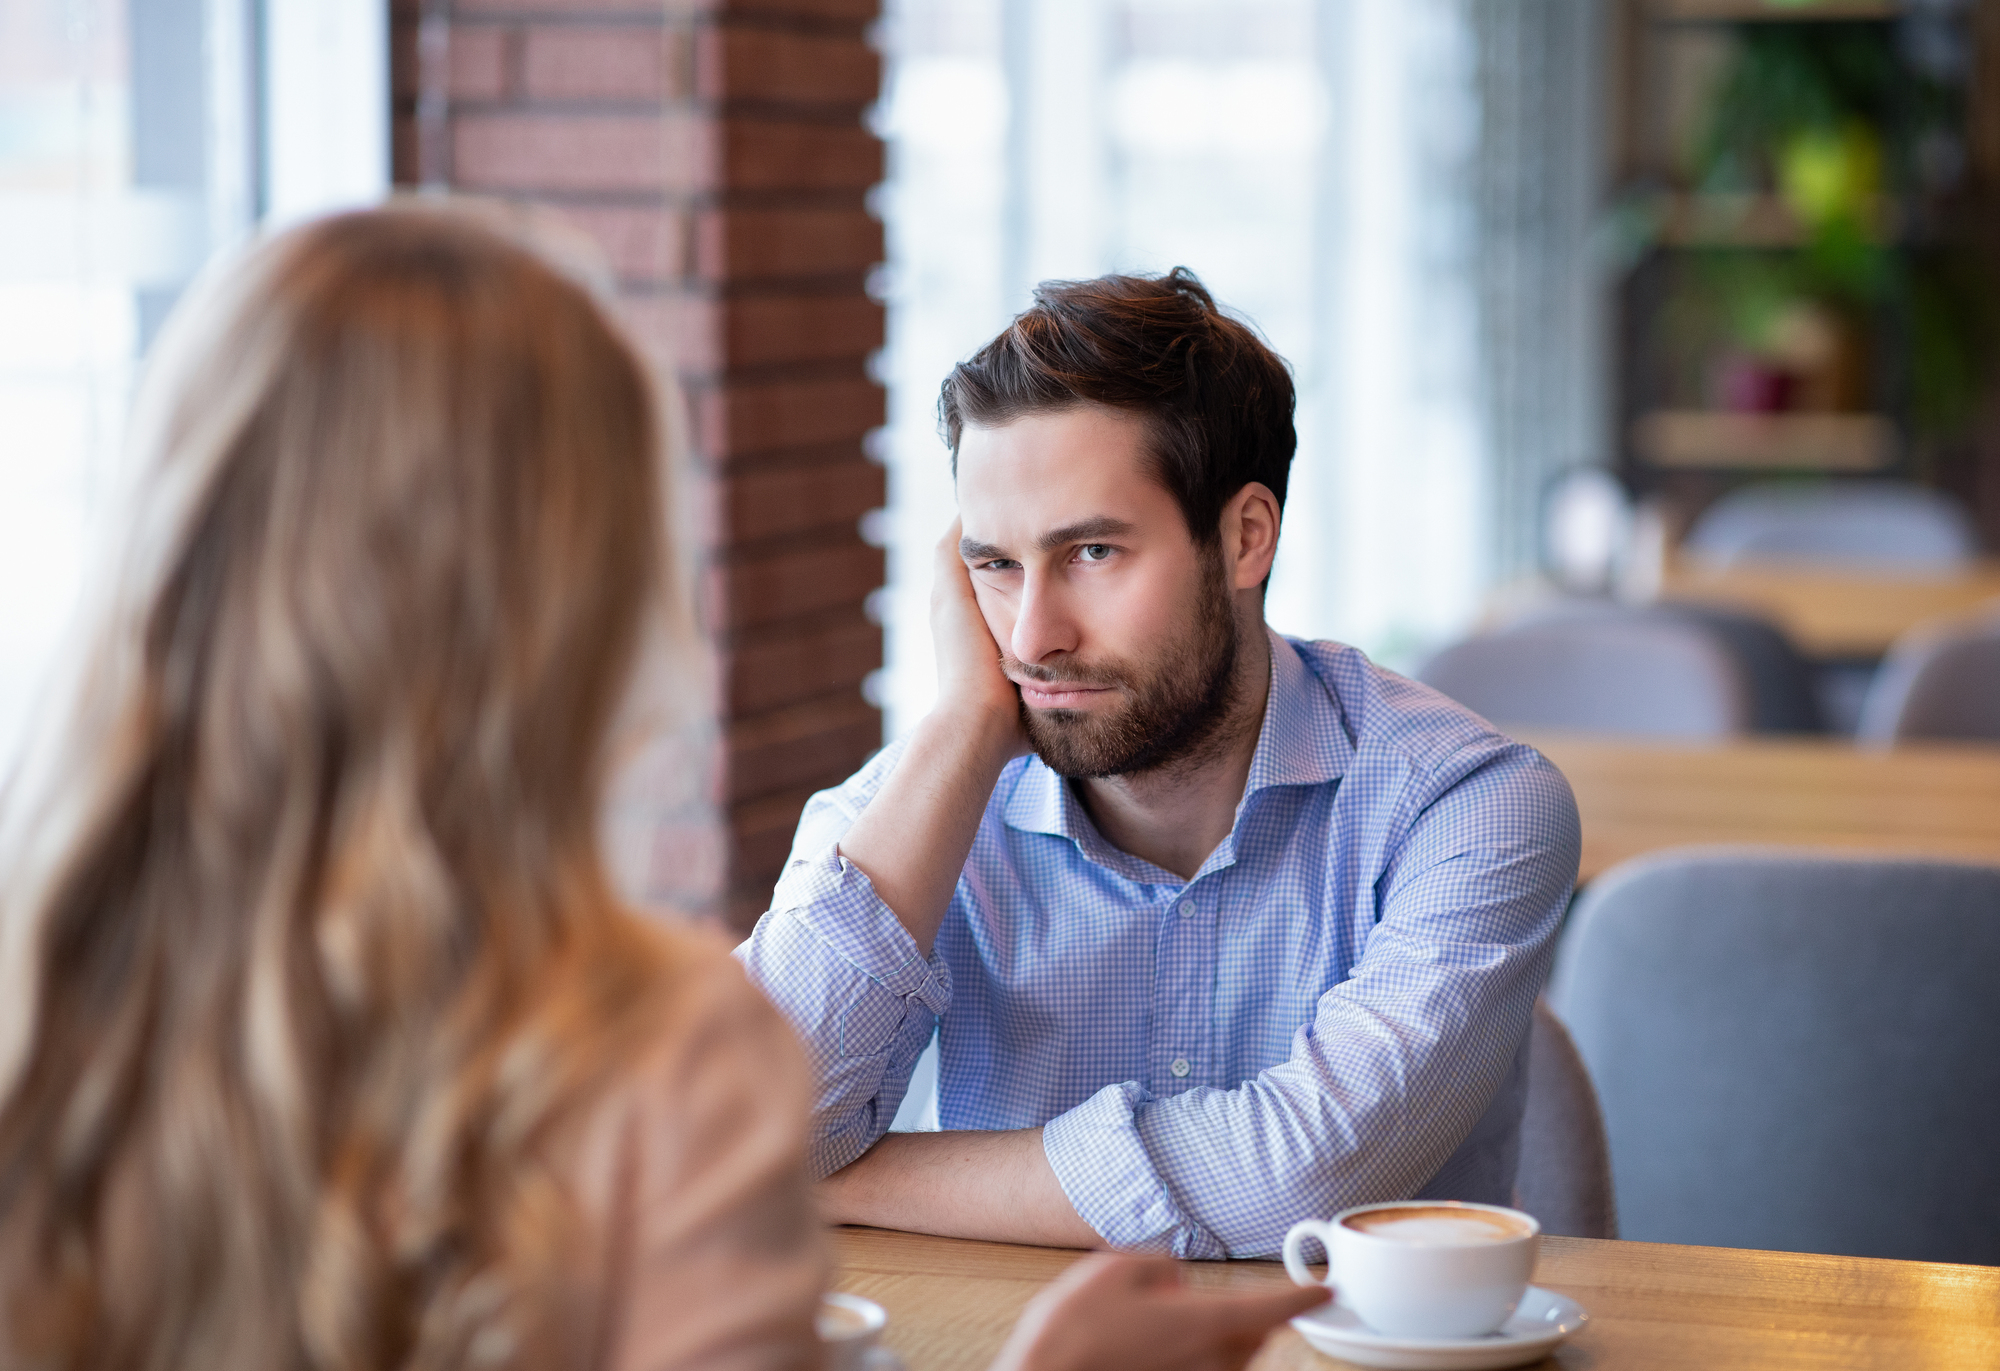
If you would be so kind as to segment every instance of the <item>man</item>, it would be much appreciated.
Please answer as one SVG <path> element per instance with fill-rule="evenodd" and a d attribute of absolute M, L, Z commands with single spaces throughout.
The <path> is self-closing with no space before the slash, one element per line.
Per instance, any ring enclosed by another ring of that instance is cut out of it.
<path fill-rule="evenodd" d="M 1507 1202 L 1518 1148 L 1523 1043 L 1579 857 L 1578 824 L 1568 786 L 1550 764 L 1436 693 L 1374 667 L 1352 648 L 1279 638 L 1261 616 L 1293 448 L 1292 385 L 1283 362 L 1180 271 L 1042 286 L 1032 307 L 945 382 L 940 410 L 953 457 L 961 519 L 938 548 L 933 610 L 940 700 L 911 736 L 808 805 L 772 907 L 738 955 L 807 1041 L 818 1080 L 812 1160 L 829 1220 L 1007 1241 L 1164 1251 L 1180 1257 L 1271 1256 L 1291 1222 L 1367 1201 L 1416 1195 Z M 936 1026 L 942 1132 L 884 1135 Z"/>

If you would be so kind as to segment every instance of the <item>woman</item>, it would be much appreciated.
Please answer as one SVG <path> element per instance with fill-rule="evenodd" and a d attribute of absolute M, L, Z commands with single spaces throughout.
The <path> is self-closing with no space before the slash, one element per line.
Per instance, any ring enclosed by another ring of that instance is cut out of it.
<path fill-rule="evenodd" d="M 649 632 L 670 606 L 656 412 L 643 368 L 586 292 L 489 222 L 458 213 L 402 208 L 326 219 L 268 244 L 168 329 L 136 420 L 147 477 L 125 564 L 58 745 L 13 786 L 0 878 L 11 1002 L 0 1147 L 0 1365 L 60 1368 L 777 1367 L 816 1363 L 812 1316 L 829 1269 L 800 1168 L 807 1084 L 798 1048 L 724 955 L 699 935 L 640 921 L 615 896 L 598 852 L 598 818 L 611 733 Z M 1185 1295 L 1153 1266 L 1086 1266 L 1026 1318 L 1005 1357 L 1016 1365 L 1234 1364 L 1307 1295 L 1228 1302 Z"/>

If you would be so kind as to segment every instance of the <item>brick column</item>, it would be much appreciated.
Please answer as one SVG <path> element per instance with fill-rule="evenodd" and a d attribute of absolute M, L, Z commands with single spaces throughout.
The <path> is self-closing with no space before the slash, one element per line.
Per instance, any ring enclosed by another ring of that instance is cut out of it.
<path fill-rule="evenodd" d="M 882 147 L 860 122 L 879 85 L 879 60 L 865 38 L 878 0 L 396 0 L 397 178 L 559 209 L 605 247 L 629 320 L 660 361 L 677 371 L 691 418 L 702 535 L 700 612 L 717 657 L 719 723 L 699 785 L 655 836 L 645 884 L 653 898 L 716 912 L 741 929 L 763 909 L 806 795 L 851 773 L 880 742 L 880 715 L 860 696 L 861 679 L 881 663 L 881 631 L 864 615 L 864 597 L 883 582 L 883 553 L 861 541 L 856 521 L 885 500 L 884 473 L 863 454 L 864 435 L 884 421 L 884 395 L 866 372 L 866 356 L 883 342 L 883 309 L 865 291 L 866 273 L 883 257 L 881 228 L 864 209 L 864 192 L 882 177 Z"/>

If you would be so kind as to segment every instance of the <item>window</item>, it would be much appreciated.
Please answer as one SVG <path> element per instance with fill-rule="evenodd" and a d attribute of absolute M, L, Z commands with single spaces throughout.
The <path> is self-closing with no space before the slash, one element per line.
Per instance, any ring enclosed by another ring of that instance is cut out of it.
<path fill-rule="evenodd" d="M 303 0 L 0 0 L 0 534 L 0 772 L 16 753 L 49 666 L 70 631 L 84 583 L 114 562 L 111 517 L 122 480 L 121 442 L 133 380 L 146 347 L 190 278 L 214 255 L 240 243 L 256 226 L 377 197 L 387 184 L 386 6 Z"/>

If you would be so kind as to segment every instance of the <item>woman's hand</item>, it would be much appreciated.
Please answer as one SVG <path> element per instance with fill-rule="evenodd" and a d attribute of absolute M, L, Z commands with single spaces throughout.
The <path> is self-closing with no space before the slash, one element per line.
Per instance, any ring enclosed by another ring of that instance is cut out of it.
<path fill-rule="evenodd" d="M 1097 1255 L 1079 1261 L 1030 1302 L 993 1367 L 993 1371 L 1090 1371 L 1113 1366 L 1132 1371 L 1235 1371 L 1246 1364 L 1277 1325 L 1326 1301 L 1329 1292 L 1319 1288 L 1295 1288 L 1241 1295 L 1190 1290 L 1179 1283 L 1177 1264 L 1168 1259 Z"/>

